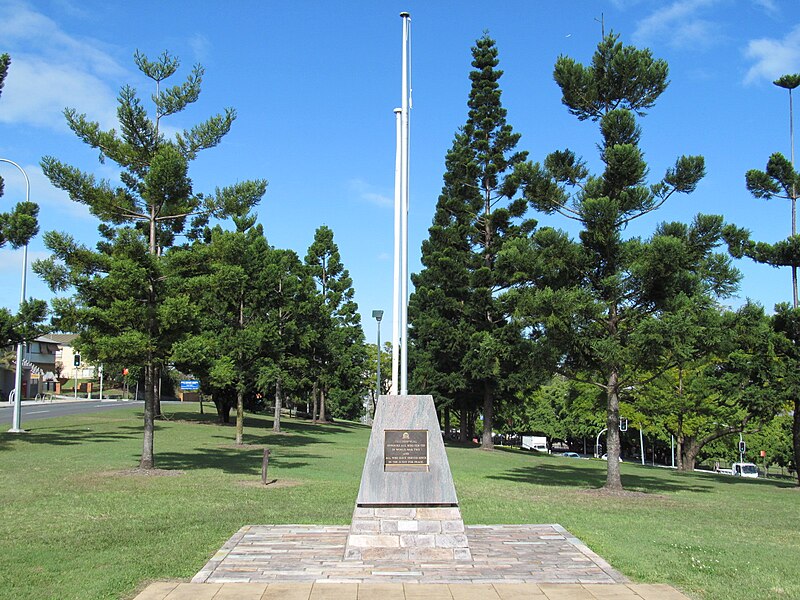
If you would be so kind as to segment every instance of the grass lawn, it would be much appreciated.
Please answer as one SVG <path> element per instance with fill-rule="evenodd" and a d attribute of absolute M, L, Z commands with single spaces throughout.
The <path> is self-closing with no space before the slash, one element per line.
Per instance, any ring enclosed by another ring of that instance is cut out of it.
<path fill-rule="evenodd" d="M 131 408 L 109 409 L 94 415 L 25 422 L 30 434 L 0 436 L 0 598 L 29 599 L 129 598 L 147 581 L 165 578 L 191 578 L 232 534 L 245 524 L 290 523 L 349 524 L 358 488 L 369 429 L 349 422 L 318 426 L 286 418 L 284 434 L 271 434 L 271 418 L 247 415 L 244 450 L 232 447 L 234 428 L 212 424 L 213 415 L 200 416 L 195 405 L 164 407 L 172 420 L 157 424 L 156 453 L 158 468 L 183 472 L 174 476 L 147 476 L 124 473 L 136 466 L 141 448 L 141 411 Z M 789 483 L 708 475 L 688 475 L 626 463 L 621 466 L 625 487 L 647 494 L 634 497 L 608 497 L 585 491 L 603 485 L 606 463 L 501 450 L 489 454 L 474 448 L 450 447 L 448 453 L 464 518 L 468 524 L 560 523 L 632 580 L 673 584 L 695 599 L 800 598 L 800 492 Z M 263 445 L 271 447 L 269 476 L 279 482 L 266 488 L 259 485 Z"/>

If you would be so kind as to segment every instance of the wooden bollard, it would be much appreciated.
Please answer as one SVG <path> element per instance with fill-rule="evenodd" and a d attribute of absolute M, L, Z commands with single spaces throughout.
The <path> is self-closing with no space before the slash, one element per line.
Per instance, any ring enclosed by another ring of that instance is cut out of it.
<path fill-rule="evenodd" d="M 261 474 L 262 478 L 262 484 L 267 486 L 267 474 L 269 461 L 270 449 L 266 448 L 263 455 Z"/>

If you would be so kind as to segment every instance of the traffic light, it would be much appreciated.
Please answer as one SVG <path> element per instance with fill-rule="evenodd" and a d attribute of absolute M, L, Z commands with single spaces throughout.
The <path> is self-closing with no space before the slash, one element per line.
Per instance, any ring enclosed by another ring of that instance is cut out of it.
<path fill-rule="evenodd" d="M 81 365 L 81 355 L 78 353 L 77 352 L 74 356 L 74 366 L 76 367 L 80 367 Z"/>
<path fill-rule="evenodd" d="M 746 445 L 745 441 L 739 441 L 739 451 L 742 455 L 743 454 L 746 452 Z"/>

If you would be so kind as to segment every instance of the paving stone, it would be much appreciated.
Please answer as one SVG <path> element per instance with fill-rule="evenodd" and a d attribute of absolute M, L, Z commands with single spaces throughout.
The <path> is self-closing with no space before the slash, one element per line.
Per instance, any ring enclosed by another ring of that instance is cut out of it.
<path fill-rule="evenodd" d="M 358 600 L 405 600 L 404 588 L 402 584 L 360 584 L 358 587 Z"/>
<path fill-rule="evenodd" d="M 599 600 L 643 600 L 640 596 L 626 586 L 603 584 L 584 584 L 583 587 L 591 593 L 593 597 Z"/>
<path fill-rule="evenodd" d="M 165 596 L 165 600 L 212 600 L 217 593 L 221 589 L 221 584 L 204 584 L 182 583 L 173 589 L 170 593 Z"/>
<path fill-rule="evenodd" d="M 500 600 L 500 596 L 496 591 L 491 583 L 486 583 L 482 584 L 449 584 L 448 588 L 454 600 Z"/>
<path fill-rule="evenodd" d="M 537 584 L 525 583 L 494 583 L 493 586 L 501 600 L 545 600 L 546 597 Z"/>
<path fill-rule="evenodd" d="M 595 600 L 591 592 L 579 584 L 556 584 L 552 583 L 548 584 L 543 583 L 539 586 L 541 590 L 549 600 Z"/>
<path fill-rule="evenodd" d="M 358 592 L 358 583 L 315 583 L 312 588 L 309 600 L 357 600 Z"/>
<path fill-rule="evenodd" d="M 312 583 L 270 583 L 261 600 L 308 600 L 312 589 Z"/>
<path fill-rule="evenodd" d="M 163 600 L 167 594 L 174 590 L 178 586 L 178 582 L 156 582 L 147 586 L 147 588 L 138 595 L 136 596 L 136 600 Z"/>
<path fill-rule="evenodd" d="M 636 593 L 645 600 L 689 600 L 688 597 L 676 590 L 670 586 L 662 584 L 629 584 L 628 588 Z"/>
<path fill-rule="evenodd" d="M 454 560 L 453 548 L 436 548 L 408 548 L 408 554 L 410 561 L 450 561 Z"/>
<path fill-rule="evenodd" d="M 406 600 L 453 600 L 449 590 L 448 585 L 444 584 L 418 584 L 408 584 L 404 585 L 404 591 Z"/>
<path fill-rule="evenodd" d="M 267 588 L 267 584 L 261 583 L 231 583 L 222 585 L 218 593 L 213 598 L 213 600 L 260 600 Z"/>

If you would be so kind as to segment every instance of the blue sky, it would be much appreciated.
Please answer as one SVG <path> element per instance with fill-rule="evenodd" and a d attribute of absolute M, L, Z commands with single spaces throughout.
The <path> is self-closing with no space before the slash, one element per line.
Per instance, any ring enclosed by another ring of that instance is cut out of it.
<path fill-rule="evenodd" d="M 800 2 L 773 0 L 437 1 L 160 2 L 36 1 L 0 0 L 0 52 L 10 52 L 13 61 L 0 102 L 0 156 L 22 164 L 31 178 L 31 198 L 41 205 L 41 230 L 67 230 L 89 246 L 96 241 L 96 219 L 45 180 L 38 163 L 50 154 L 101 177 L 117 178 L 112 164 L 105 165 L 66 128 L 61 110 L 69 106 L 112 128 L 118 89 L 131 83 L 145 99 L 153 92 L 131 61 L 135 49 L 153 57 L 166 49 L 182 59 L 181 77 L 198 61 L 206 68 L 202 96 L 191 109 L 165 122 L 177 131 L 231 106 L 239 113 L 232 131 L 220 146 L 202 154 L 190 169 L 196 192 L 246 179 L 266 178 L 270 186 L 257 213 L 271 243 L 304 254 L 319 224 L 331 227 L 353 280 L 368 339 L 376 337 L 372 309 L 391 311 L 395 107 L 400 103 L 401 10 L 412 14 L 414 108 L 411 116 L 410 269 L 419 270 L 419 246 L 427 234 L 442 181 L 444 155 L 466 117 L 472 43 L 486 31 L 497 41 L 504 75 L 500 81 L 509 122 L 522 136 L 520 144 L 537 161 L 553 150 L 570 147 L 597 167 L 597 126 L 568 115 L 552 77 L 553 63 L 561 53 L 587 63 L 601 35 L 600 19 L 625 42 L 647 47 L 670 64 L 670 86 L 644 120 L 642 145 L 655 180 L 682 154 L 700 154 L 706 157 L 707 175 L 694 194 L 677 198 L 629 229 L 631 235 L 648 235 L 660 220 L 690 221 L 697 212 L 723 214 L 727 221 L 749 228 L 757 239 L 775 242 L 791 232 L 788 202 L 755 200 L 744 187 L 744 172 L 763 167 L 772 151 L 789 155 L 788 94 L 770 83 L 781 74 L 800 72 Z M 776 302 L 791 300 L 790 272 L 739 261 L 744 277 L 739 298 L 729 301 L 733 307 L 752 297 L 770 310 Z M 21 253 L 0 249 L 0 305 L 15 309 L 19 302 Z M 12 166 L 0 164 L 6 183 L 3 210 L 24 197 L 23 179 Z M 28 296 L 50 298 L 49 290 L 34 276 L 29 276 Z M 41 234 L 30 245 L 31 260 L 45 255 Z M 567 226 L 558 216 L 539 216 L 540 225 Z M 385 319 L 382 334 L 387 339 L 391 320 Z"/>

